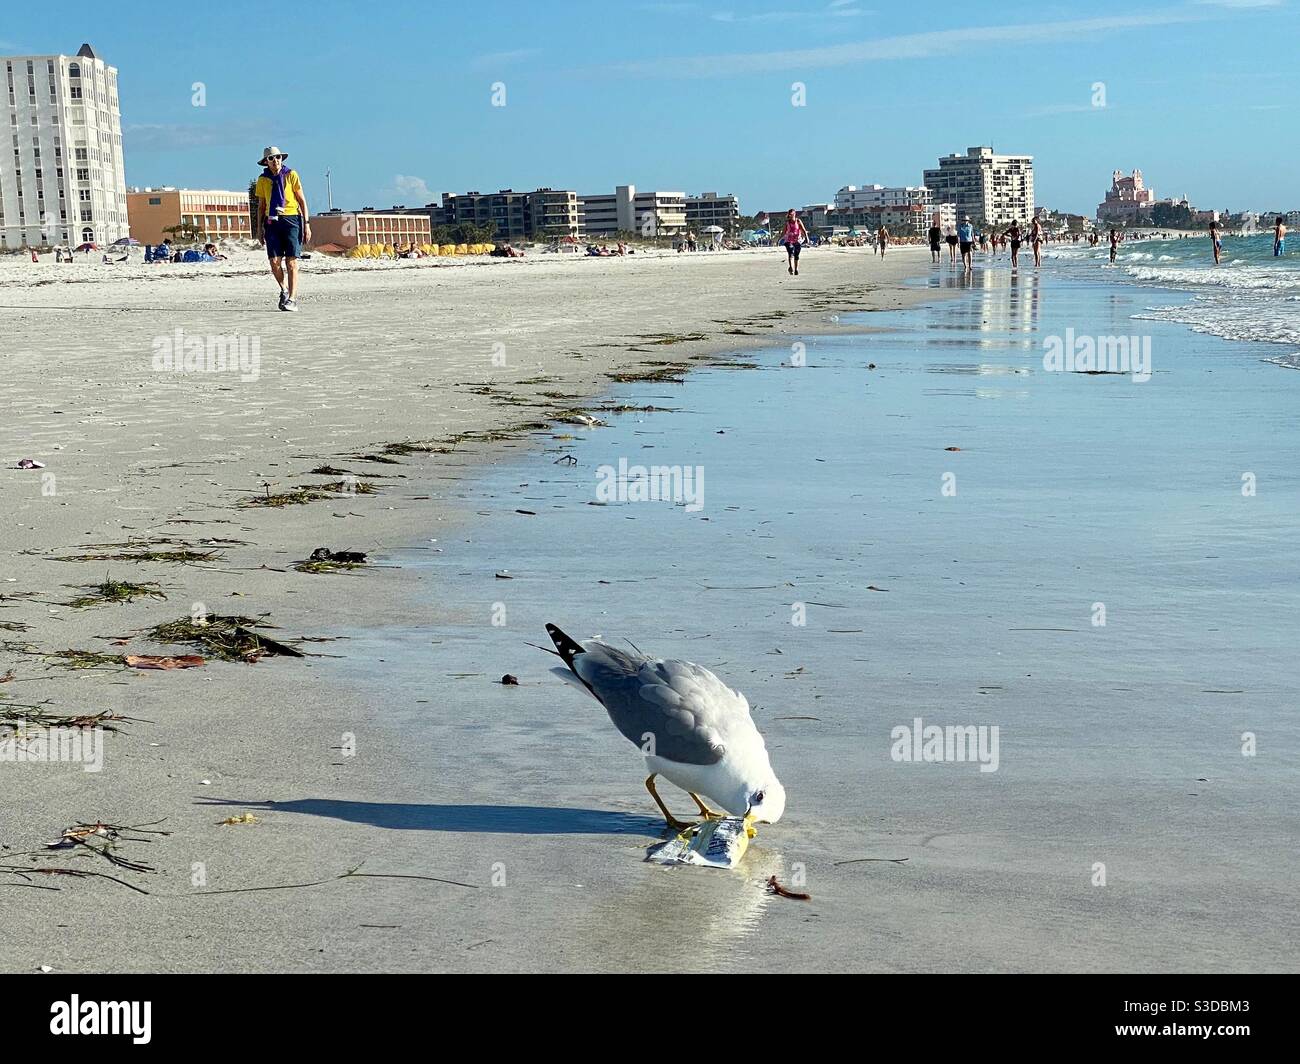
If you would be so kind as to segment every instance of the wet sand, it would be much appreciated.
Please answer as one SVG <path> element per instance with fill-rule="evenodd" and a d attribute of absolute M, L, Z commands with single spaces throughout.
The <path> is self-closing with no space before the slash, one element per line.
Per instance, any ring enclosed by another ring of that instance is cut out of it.
<path fill-rule="evenodd" d="M 640 854 L 652 823 L 636 800 L 611 822 L 608 802 L 512 814 L 518 782 L 493 776 L 490 749 L 479 773 L 451 788 L 452 766 L 471 767 L 471 751 L 427 745 L 430 720 L 492 719 L 511 690 L 485 684 L 447 704 L 434 679 L 467 670 L 476 635 L 435 642 L 434 629 L 466 620 L 466 607 L 438 594 L 470 529 L 530 520 L 477 490 L 482 468 L 582 429 L 554 419 L 585 408 L 612 386 L 608 372 L 709 364 L 728 352 L 847 330 L 835 317 L 856 309 L 899 307 L 926 297 L 899 284 L 922 256 L 899 250 L 885 266 L 862 250 L 811 253 L 800 279 L 787 277 L 780 253 L 585 261 L 557 260 L 308 273 L 300 316 L 276 315 L 273 289 L 250 262 L 207 273 L 6 265 L 4 464 L 32 456 L 46 469 L 3 473 L 8 526 L 0 573 L 2 705 L 27 704 L 59 717 L 106 710 L 139 720 L 108 738 L 102 773 L 67 765 L 0 766 L 7 867 L 38 867 L 27 857 L 74 823 L 149 824 L 170 833 L 120 845 L 121 855 L 157 868 L 157 874 L 125 871 L 80 851 L 55 865 L 116 874 L 150 893 L 145 897 L 109 880 L 0 876 L 18 919 L 2 963 L 7 970 L 328 970 L 535 966 L 543 961 L 525 948 L 468 961 L 496 928 L 527 927 L 549 911 L 566 920 L 574 884 L 536 876 L 574 833 L 606 837 L 613 822 L 628 852 Z M 154 624 L 211 614 L 265 617 L 277 638 L 350 637 L 302 646 L 317 657 L 209 664 L 186 672 L 61 668 L 48 656 L 60 650 L 177 655 L 190 647 L 156 644 L 138 633 Z M 260 358 L 255 381 L 233 373 L 171 373 L 154 368 L 158 340 L 184 335 L 257 338 Z M 426 635 L 430 692 L 407 704 L 367 637 L 394 620 Z M 379 489 L 280 509 L 244 506 L 252 497 L 353 476 Z M 78 611 L 65 603 L 105 578 L 156 583 L 166 598 Z M 196 564 L 55 559 L 124 551 L 122 543 L 217 552 Z M 291 567 L 320 546 L 370 552 L 373 569 L 308 575 Z M 355 457 L 416 440 L 435 453 L 397 453 L 397 466 Z M 437 877 L 465 885 L 422 879 L 335 877 L 360 865 L 363 873 Z M 403 550 L 421 542 L 433 569 L 406 565 Z M 329 802 L 327 816 L 293 816 L 294 803 Z M 251 810 L 262 822 L 228 827 L 217 822 Z M 509 842 L 509 853 L 483 846 L 484 837 Z M 323 881 L 274 892 L 247 888 Z M 435 831 L 399 830 L 410 817 Z"/>

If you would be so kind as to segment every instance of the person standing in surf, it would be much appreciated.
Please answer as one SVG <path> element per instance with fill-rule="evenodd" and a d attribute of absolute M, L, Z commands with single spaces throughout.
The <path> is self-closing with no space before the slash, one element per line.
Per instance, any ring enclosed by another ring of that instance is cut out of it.
<path fill-rule="evenodd" d="M 254 185 L 259 207 L 259 230 L 261 242 L 265 245 L 272 273 L 280 289 L 279 310 L 289 312 L 298 311 L 297 294 L 299 263 L 304 243 L 310 242 L 311 236 L 307 203 L 298 174 L 284 165 L 287 155 L 275 146 L 265 148 L 260 164 L 265 168 Z"/>
<path fill-rule="evenodd" d="M 1209 235 L 1212 242 L 1213 254 L 1215 264 L 1219 265 L 1221 261 L 1222 241 L 1221 233 L 1217 222 L 1212 221 L 1210 225 Z"/>
<path fill-rule="evenodd" d="M 1113 228 L 1110 231 L 1110 246 L 1109 261 L 1113 265 L 1116 261 L 1120 237 L 1117 230 Z M 1217 260 L 1217 250 L 1216 252 L 1216 262 Z"/>
<path fill-rule="evenodd" d="M 1274 229 L 1275 235 L 1273 250 L 1274 257 L 1281 257 L 1285 255 L 1285 241 L 1287 233 L 1284 216 L 1277 216 Z"/>
<path fill-rule="evenodd" d="M 802 246 L 808 239 L 807 229 L 799 218 L 795 209 L 791 209 L 787 212 L 785 228 L 783 232 L 782 241 L 786 247 L 788 259 L 788 273 L 798 276 L 799 259 Z"/>
<path fill-rule="evenodd" d="M 1041 264 L 1041 246 L 1043 242 L 1044 234 L 1040 220 L 1036 216 L 1031 223 L 1030 240 L 1033 253 L 1035 266 L 1040 268 Z"/>
<path fill-rule="evenodd" d="M 1018 255 L 1021 243 L 1021 230 L 1017 221 L 1014 220 L 1006 232 L 1005 236 L 1009 241 L 1011 264 L 1013 268 L 1018 267 Z"/>

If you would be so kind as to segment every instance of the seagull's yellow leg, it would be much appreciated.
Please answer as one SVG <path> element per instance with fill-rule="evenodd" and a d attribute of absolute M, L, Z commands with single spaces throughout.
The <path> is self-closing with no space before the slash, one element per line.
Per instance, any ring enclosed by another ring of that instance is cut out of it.
<path fill-rule="evenodd" d="M 701 815 L 706 819 L 710 820 L 717 819 L 725 819 L 725 814 L 713 811 L 703 803 L 699 796 L 692 792 L 687 792 L 696 803 Z"/>
<path fill-rule="evenodd" d="M 674 817 L 667 808 L 657 792 L 654 783 L 657 774 L 652 774 L 645 780 L 645 786 L 665 817 L 668 827 L 676 831 L 681 831 L 693 826 Z"/>

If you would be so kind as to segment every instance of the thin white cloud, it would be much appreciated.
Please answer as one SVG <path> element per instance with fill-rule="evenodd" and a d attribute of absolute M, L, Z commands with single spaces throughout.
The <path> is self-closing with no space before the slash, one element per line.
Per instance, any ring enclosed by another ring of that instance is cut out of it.
<path fill-rule="evenodd" d="M 471 62 L 474 67 L 480 69 L 491 69 L 519 62 L 542 53 L 540 48 L 522 48 L 486 54 L 477 57 Z"/>
<path fill-rule="evenodd" d="M 854 17 L 870 14 L 857 6 L 857 0 L 832 0 L 825 8 L 793 10 L 777 10 L 739 14 L 733 11 L 719 11 L 712 13 L 709 17 L 711 21 L 727 24 L 760 23 L 784 22 L 817 19 L 828 17 Z"/>
<path fill-rule="evenodd" d="M 1025 113 L 1024 117 L 1029 118 L 1045 117 L 1066 114 L 1095 112 L 1099 113 L 1115 109 L 1111 106 L 1101 107 L 1096 107 L 1090 104 L 1052 104 L 1032 109 Z"/>
<path fill-rule="evenodd" d="M 425 203 L 430 202 L 434 199 L 434 195 L 428 187 L 424 179 L 416 176 L 397 174 L 394 180 L 394 185 L 399 197 L 406 196 L 418 199 Z"/>
<path fill-rule="evenodd" d="M 1195 3 L 1201 6 L 1210 6 L 1234 9 L 1278 8 L 1284 5 L 1284 0 L 1194 0 Z"/>
<path fill-rule="evenodd" d="M 795 50 L 663 58 L 612 64 L 608 69 L 638 77 L 716 77 L 790 70 L 807 70 L 887 60 L 902 60 L 951 56 L 993 44 L 1026 45 L 1078 40 L 1082 36 L 1199 21 L 1206 17 L 1184 8 L 1159 12 L 1012 25 L 977 27 L 916 33 L 834 45 Z"/>

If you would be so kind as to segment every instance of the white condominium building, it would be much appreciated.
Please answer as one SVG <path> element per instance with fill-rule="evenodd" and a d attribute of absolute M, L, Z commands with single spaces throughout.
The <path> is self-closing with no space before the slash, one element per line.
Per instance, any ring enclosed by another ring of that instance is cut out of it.
<path fill-rule="evenodd" d="M 116 69 L 104 63 L 87 43 L 75 57 L 61 55 L 0 58 L 5 80 L 4 106 L 0 111 L 0 250 L 93 242 L 103 245 L 129 235 Z"/>
<path fill-rule="evenodd" d="M 964 155 L 954 154 L 940 158 L 938 168 L 924 170 L 924 184 L 932 191 L 935 204 L 950 203 L 955 205 L 959 216 L 969 215 L 975 224 L 1008 225 L 1014 221 L 1025 225 L 1034 215 L 1033 157 L 1022 155 L 996 155 L 991 147 L 970 147 Z"/>
<path fill-rule="evenodd" d="M 686 198 L 682 192 L 637 192 L 635 186 L 618 186 L 613 195 L 587 195 L 582 197 L 579 207 L 581 231 L 588 236 L 610 236 L 621 231 L 647 237 L 676 235 L 686 230 Z"/>
<path fill-rule="evenodd" d="M 863 186 L 846 185 L 836 193 L 835 210 L 868 210 L 886 207 L 907 207 L 918 205 L 928 208 L 933 201 L 931 190 L 925 187 L 890 187 L 874 184 Z"/>

